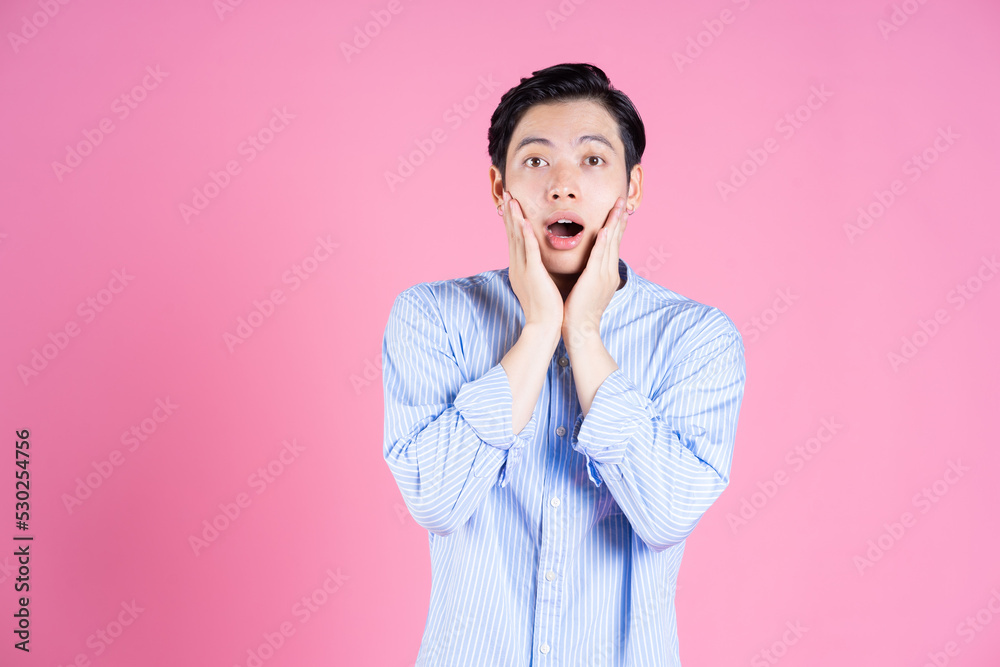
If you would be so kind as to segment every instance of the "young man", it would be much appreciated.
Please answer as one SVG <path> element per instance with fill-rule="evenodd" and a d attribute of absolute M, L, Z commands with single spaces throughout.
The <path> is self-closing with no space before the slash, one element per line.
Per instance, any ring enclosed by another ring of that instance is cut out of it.
<path fill-rule="evenodd" d="M 640 277 L 617 255 L 628 218 L 642 200 L 643 123 L 629 99 L 611 86 L 603 71 L 587 64 L 563 64 L 538 71 L 504 94 L 488 129 L 491 192 L 507 231 L 510 267 L 465 278 L 418 284 L 399 295 L 393 304 L 382 345 L 385 401 L 384 456 L 414 519 L 429 531 L 432 577 L 430 607 L 416 664 L 432 666 L 671 666 L 680 664 L 674 601 L 677 575 L 687 536 L 727 485 L 745 377 L 744 352 L 740 332 L 726 315 Z"/>

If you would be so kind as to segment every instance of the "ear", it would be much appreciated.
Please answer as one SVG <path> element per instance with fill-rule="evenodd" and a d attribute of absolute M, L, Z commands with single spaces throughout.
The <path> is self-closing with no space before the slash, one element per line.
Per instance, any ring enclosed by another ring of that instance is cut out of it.
<path fill-rule="evenodd" d="M 637 164 L 632 167 L 631 178 L 629 184 L 629 189 L 626 204 L 627 209 L 637 210 L 642 200 L 642 181 L 643 173 L 641 165 Z"/>
<path fill-rule="evenodd" d="M 497 166 L 491 166 L 489 172 L 491 195 L 494 201 L 494 207 L 501 205 L 503 202 L 503 195 L 504 189 L 501 172 Z"/>

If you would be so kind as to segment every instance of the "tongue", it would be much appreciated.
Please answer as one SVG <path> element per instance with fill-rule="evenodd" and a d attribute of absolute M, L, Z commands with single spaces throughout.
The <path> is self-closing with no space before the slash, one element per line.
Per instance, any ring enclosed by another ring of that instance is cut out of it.
<path fill-rule="evenodd" d="M 575 236 L 581 228 L 577 223 L 569 222 L 556 222 L 552 224 L 548 228 L 555 236 L 568 237 Z"/>

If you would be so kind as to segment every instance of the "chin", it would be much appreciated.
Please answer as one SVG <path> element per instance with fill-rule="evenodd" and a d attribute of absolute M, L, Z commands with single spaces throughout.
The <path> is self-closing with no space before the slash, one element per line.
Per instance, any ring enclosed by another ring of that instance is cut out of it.
<path fill-rule="evenodd" d="M 570 256 L 563 250 L 562 256 L 556 257 L 549 256 L 543 263 L 548 271 L 553 274 L 570 275 L 577 275 L 581 273 L 585 267 L 585 263 L 582 259 L 580 255 Z M 579 250 L 579 247 L 573 250 Z"/>

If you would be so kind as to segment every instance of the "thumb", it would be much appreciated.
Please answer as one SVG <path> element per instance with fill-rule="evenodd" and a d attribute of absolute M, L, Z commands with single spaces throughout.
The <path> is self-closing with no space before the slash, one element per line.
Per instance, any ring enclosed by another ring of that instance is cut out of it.
<path fill-rule="evenodd" d="M 541 263 L 539 245 L 532 226 L 527 220 L 522 222 L 522 229 L 524 236 L 524 240 L 526 259 L 530 262 L 536 261 Z"/>

